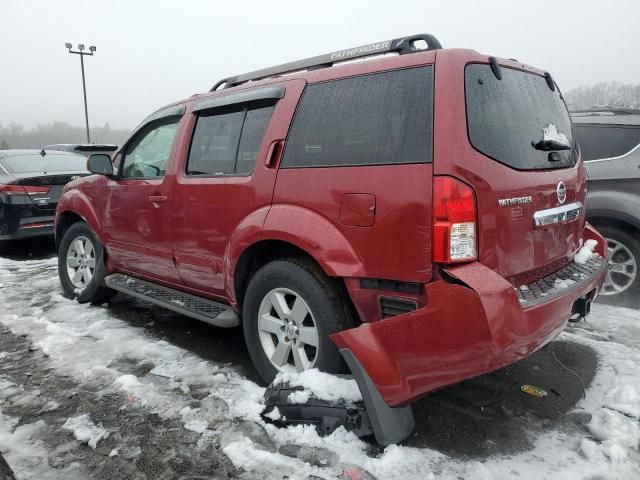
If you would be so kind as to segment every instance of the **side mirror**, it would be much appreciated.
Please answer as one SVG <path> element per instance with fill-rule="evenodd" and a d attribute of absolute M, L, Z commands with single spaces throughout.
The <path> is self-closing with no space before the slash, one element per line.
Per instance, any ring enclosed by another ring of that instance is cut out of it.
<path fill-rule="evenodd" d="M 87 164 L 87 170 L 93 173 L 98 174 L 109 176 L 113 176 L 114 172 L 113 169 L 113 165 L 110 156 L 105 154 L 93 154 L 88 157 Z"/>

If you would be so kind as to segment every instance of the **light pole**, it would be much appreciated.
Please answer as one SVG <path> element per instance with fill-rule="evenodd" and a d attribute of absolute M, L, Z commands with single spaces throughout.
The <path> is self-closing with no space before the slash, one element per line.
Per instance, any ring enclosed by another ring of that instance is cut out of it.
<path fill-rule="evenodd" d="M 84 67 L 84 63 L 83 59 L 85 55 L 93 56 L 96 50 L 95 46 L 89 46 L 89 52 L 85 52 L 84 49 L 85 48 L 84 44 L 78 44 L 77 51 L 72 50 L 72 43 L 65 43 L 65 46 L 71 54 L 76 54 L 80 55 L 82 78 L 84 100 L 87 143 L 90 143 L 90 141 L 88 115 L 87 100 L 85 78 Z"/>

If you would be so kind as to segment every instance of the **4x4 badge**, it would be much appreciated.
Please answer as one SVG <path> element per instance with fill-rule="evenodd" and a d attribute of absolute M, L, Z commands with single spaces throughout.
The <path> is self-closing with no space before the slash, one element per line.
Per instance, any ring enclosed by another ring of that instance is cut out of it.
<path fill-rule="evenodd" d="M 566 199 L 566 195 L 567 191 L 566 192 L 566 187 L 563 181 L 560 181 L 557 186 L 556 191 L 557 196 L 559 204 L 563 204 L 564 203 Z"/>

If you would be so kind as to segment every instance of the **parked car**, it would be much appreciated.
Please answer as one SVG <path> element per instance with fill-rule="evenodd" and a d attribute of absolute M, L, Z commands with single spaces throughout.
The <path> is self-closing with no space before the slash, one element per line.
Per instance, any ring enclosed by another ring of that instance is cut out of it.
<path fill-rule="evenodd" d="M 626 306 L 640 306 L 640 275 L 637 270 L 640 263 L 640 109 L 605 108 L 604 107 L 572 111 L 572 115 L 576 133 L 589 178 L 589 192 L 587 198 L 587 218 L 606 237 L 609 254 L 609 270 L 601 293 L 606 301 Z"/>
<path fill-rule="evenodd" d="M 81 155 L 43 150 L 18 149 L 20 150 L 0 150 L 0 242 L 10 240 L 43 235 L 53 235 L 54 231 L 55 208 L 64 186 L 67 182 L 90 174 L 86 169 L 87 158 Z"/>
<path fill-rule="evenodd" d="M 118 146 L 113 144 L 54 144 L 43 147 L 46 150 L 52 150 L 76 153 L 86 156 L 95 153 L 105 153 L 110 154 L 114 152 L 118 149 Z"/>
<path fill-rule="evenodd" d="M 498 59 L 469 50 L 444 50 L 432 35 L 419 35 L 358 47 L 224 79 L 208 92 L 169 105 L 146 118 L 112 160 L 106 155 L 90 155 L 88 167 L 95 175 L 70 183 L 57 207 L 56 233 L 61 283 L 66 293 L 82 302 L 102 302 L 117 290 L 222 327 L 242 325 L 249 352 L 260 376 L 268 383 L 280 371 L 316 368 L 330 372 L 343 372 L 345 360 L 371 404 L 385 409 L 390 426 L 375 433 L 411 423 L 405 406 L 434 389 L 505 366 L 539 349 L 563 330 L 569 317 L 584 317 L 606 274 L 604 239 L 585 220 L 586 173 L 577 153 L 570 115 L 550 74 L 512 60 Z M 583 243 L 596 246 L 597 256 L 585 255 L 583 264 L 572 261 Z M 366 61 L 343 62 L 366 56 Z"/>

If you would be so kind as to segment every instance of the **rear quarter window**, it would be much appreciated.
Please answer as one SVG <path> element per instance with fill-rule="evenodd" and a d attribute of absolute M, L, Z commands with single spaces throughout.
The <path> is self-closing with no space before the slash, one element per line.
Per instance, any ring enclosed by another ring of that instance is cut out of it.
<path fill-rule="evenodd" d="M 281 168 L 371 165 L 432 162 L 432 109 L 433 67 L 428 66 L 416 68 L 372 74 L 310 85 L 306 88 L 298 107 L 288 136 Z"/>
<path fill-rule="evenodd" d="M 487 156 L 510 167 L 523 170 L 560 168 L 574 165 L 576 160 L 575 147 L 570 116 L 557 88 L 552 92 L 543 76 L 512 69 L 501 67 L 502 79 L 496 78 L 488 64 L 469 64 L 465 70 L 465 89 L 468 133 L 470 142 L 475 149 Z M 533 145 L 543 139 L 543 129 L 551 124 L 555 126 L 558 132 L 566 137 L 572 149 L 558 151 L 560 161 L 549 161 L 550 151 L 537 150 Z"/>
<path fill-rule="evenodd" d="M 582 154 L 582 156 L 585 161 L 623 156 L 628 153 L 640 144 L 640 126 L 602 125 L 575 124 L 575 129 L 577 138 Z"/>

